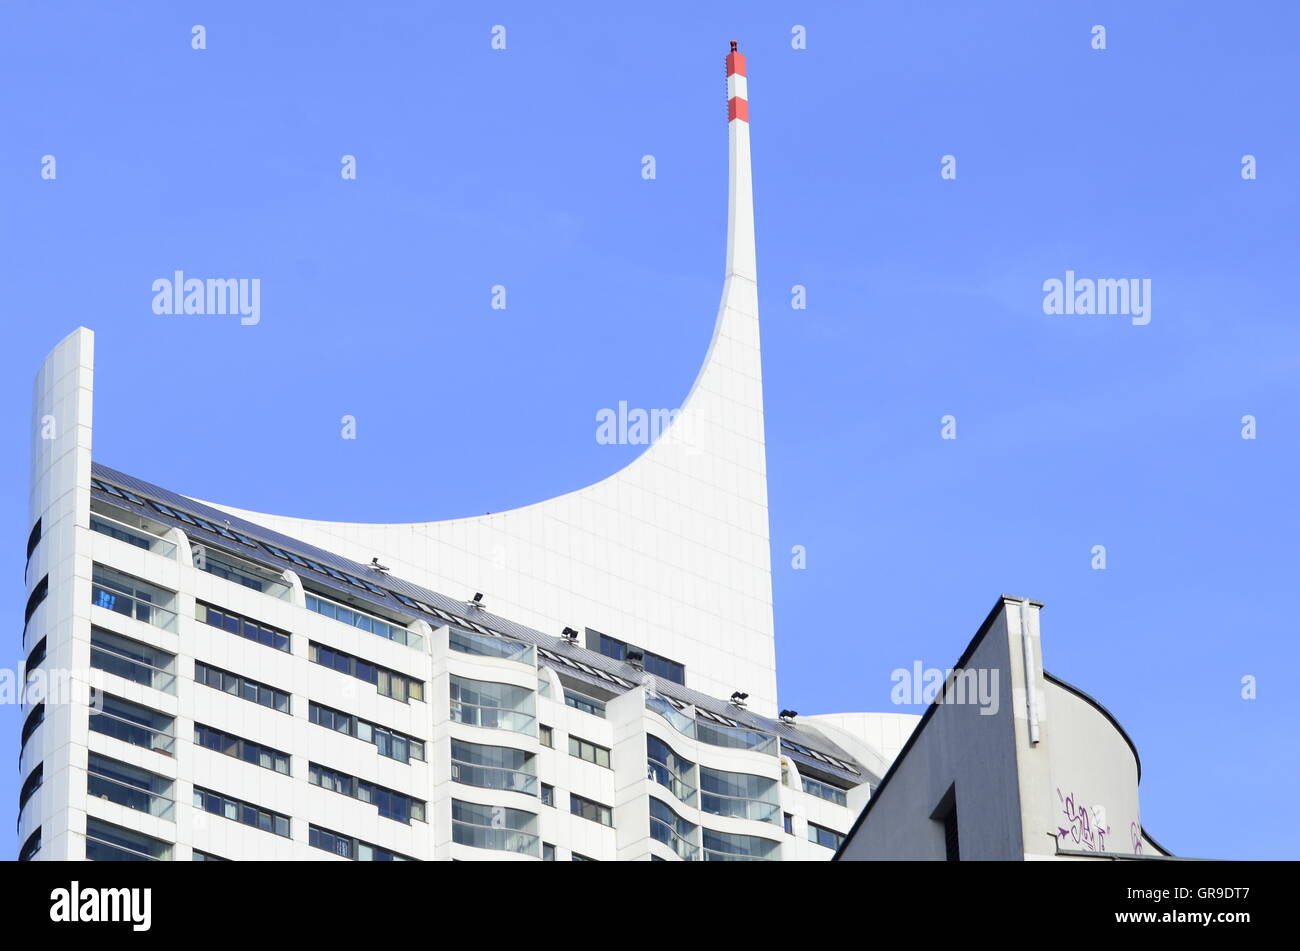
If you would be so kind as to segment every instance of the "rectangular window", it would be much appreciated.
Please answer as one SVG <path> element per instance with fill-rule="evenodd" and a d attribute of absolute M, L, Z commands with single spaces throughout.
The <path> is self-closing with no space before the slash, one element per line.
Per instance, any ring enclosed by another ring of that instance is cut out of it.
<path fill-rule="evenodd" d="M 556 848 L 553 844 L 547 843 L 542 843 L 542 857 L 543 861 L 556 861 Z"/>
<path fill-rule="evenodd" d="M 581 694 L 576 691 L 565 689 L 565 701 L 566 705 L 579 710 L 602 718 L 606 716 L 604 702 L 600 700 Z"/>
<path fill-rule="evenodd" d="M 345 624 L 418 650 L 422 650 L 424 645 L 423 636 L 401 625 L 355 609 L 312 593 L 306 593 L 306 605 L 308 609 Z"/>
<path fill-rule="evenodd" d="M 554 748 L 553 730 L 550 726 L 544 725 L 539 725 L 539 743 L 543 746 L 550 748 Z"/>
<path fill-rule="evenodd" d="M 806 776 L 801 776 L 802 785 L 805 792 L 841 806 L 847 806 L 847 799 L 845 791 Z"/>
<path fill-rule="evenodd" d="M 541 783 L 541 801 L 543 805 L 554 807 L 554 794 L 555 790 L 553 785 Z"/>
<path fill-rule="evenodd" d="M 286 632 L 227 610 L 196 600 L 196 619 L 201 622 L 221 629 L 227 632 L 284 652 L 290 652 L 290 635 Z"/>
<path fill-rule="evenodd" d="M 423 682 L 313 641 L 309 643 L 309 658 L 313 662 L 375 685 L 379 694 L 405 703 L 410 699 L 423 701 L 425 696 Z"/>
<path fill-rule="evenodd" d="M 959 832 L 956 808 L 954 804 L 943 818 L 943 826 L 945 846 L 945 856 L 947 861 L 960 861 Z"/>
<path fill-rule="evenodd" d="M 94 564 L 92 570 L 91 601 L 93 605 L 172 632 L 176 631 L 175 593 L 100 564 Z"/>
<path fill-rule="evenodd" d="M 571 755 L 606 768 L 610 768 L 610 750 L 590 742 L 571 735 L 569 744 Z"/>
<path fill-rule="evenodd" d="M 844 838 L 843 834 L 808 821 L 807 826 L 807 836 L 808 840 L 824 847 L 834 850 L 838 849 Z"/>
<path fill-rule="evenodd" d="M 426 803 L 407 795 L 316 763 L 309 763 L 309 781 L 314 785 L 376 806 L 381 817 L 408 824 L 411 820 L 426 821 Z"/>
<path fill-rule="evenodd" d="M 88 710 L 89 730 L 114 737 L 127 743 L 171 756 L 175 746 L 174 732 L 174 718 L 168 715 L 103 692 L 101 696 L 101 708 L 97 713 L 94 709 Z"/>
<path fill-rule="evenodd" d="M 91 817 L 86 818 L 85 855 L 88 860 L 97 861 L 170 861 L 173 844 Z"/>
<path fill-rule="evenodd" d="M 309 705 L 309 718 L 312 723 L 375 745 L 380 755 L 405 763 L 412 759 L 425 761 L 425 746 L 424 741 L 312 701 Z"/>
<path fill-rule="evenodd" d="M 228 796 L 195 786 L 193 790 L 193 804 L 195 808 L 286 838 L 290 837 L 290 818 L 286 816 Z"/>
<path fill-rule="evenodd" d="M 196 722 L 194 726 L 194 744 L 285 775 L 290 775 L 290 755 L 274 749 L 268 746 L 236 736 Z"/>
<path fill-rule="evenodd" d="M 313 825 L 309 829 L 309 844 L 313 847 L 353 861 L 417 861 L 417 860 L 385 848 L 378 846 Z"/>
<path fill-rule="evenodd" d="M 290 694 L 265 684 L 202 662 L 196 661 L 194 678 L 196 682 L 256 704 L 290 714 Z"/>
<path fill-rule="evenodd" d="M 174 654 L 101 628 L 92 626 L 90 660 L 91 667 L 170 694 L 175 694 Z"/>
<path fill-rule="evenodd" d="M 570 813 L 606 826 L 612 826 L 612 811 L 609 807 L 589 799 L 570 793 Z"/>
<path fill-rule="evenodd" d="M 87 768 L 87 796 L 104 800 L 169 821 L 173 819 L 172 781 L 166 777 L 94 752 L 89 752 Z"/>

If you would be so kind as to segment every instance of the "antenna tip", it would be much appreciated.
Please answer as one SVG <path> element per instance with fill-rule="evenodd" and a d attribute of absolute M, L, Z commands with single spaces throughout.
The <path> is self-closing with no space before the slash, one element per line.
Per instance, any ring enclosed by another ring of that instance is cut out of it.
<path fill-rule="evenodd" d="M 732 40 L 734 41 L 730 41 L 731 52 L 734 53 L 738 52 L 737 45 L 738 47 L 737 41 Z"/>

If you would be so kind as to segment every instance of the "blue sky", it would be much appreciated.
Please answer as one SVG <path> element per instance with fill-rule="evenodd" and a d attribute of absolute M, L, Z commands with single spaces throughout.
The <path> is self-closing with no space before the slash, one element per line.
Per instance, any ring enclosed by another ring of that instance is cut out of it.
<path fill-rule="evenodd" d="M 182 493 L 258 510 L 344 520 L 421 520 L 499 511 L 599 481 L 639 451 L 595 442 L 595 413 L 606 406 L 677 407 L 704 358 L 720 295 L 726 206 L 725 49 L 735 38 L 749 62 L 781 704 L 806 713 L 889 709 L 892 669 L 952 664 L 1001 592 L 1042 599 L 1045 666 L 1107 704 L 1143 754 L 1142 817 L 1153 836 L 1182 856 L 1300 858 L 1291 806 L 1298 791 L 1297 578 L 1300 331 L 1296 330 L 1298 9 L 1292 4 L 954 3 L 643 5 L 428 4 L 66 3 L 8 2 L 0 13 L 0 275 L 8 295 L 0 384 L 12 451 L 1 456 L 4 593 L 13 619 L 22 605 L 31 380 L 46 351 L 79 323 L 97 331 L 96 458 Z M 153 315 L 151 283 L 173 272 L 262 279 L 261 322 Z M 1044 315 L 1042 282 L 1070 269 L 1080 276 L 1152 280 L 1152 321 Z M 0 708 L 0 756 L 17 761 L 17 711 Z M 19 779 L 5 770 L 0 802 L 13 809 Z M 338 438 L 342 415 L 357 417 L 357 440 Z M 190 49 L 191 25 L 207 27 L 207 50 Z M 340 178 L 342 155 L 357 156 L 357 180 Z M 807 310 L 790 308 L 792 285 L 807 286 Z M 956 416 L 958 439 L 939 439 L 943 415 Z M 957 180 L 940 179 L 941 156 L 956 156 Z M 507 50 L 490 49 L 492 25 L 506 26 Z M 1107 27 L 1107 50 L 1090 48 L 1092 25 Z M 492 285 L 506 285 L 507 309 L 489 307 Z M 792 25 L 807 27 L 807 50 L 791 49 Z M 1241 178 L 1244 154 L 1257 156 L 1258 179 Z M 642 155 L 656 156 L 657 179 L 641 179 Z M 1258 439 L 1240 438 L 1245 414 L 1258 419 Z M 1258 699 L 1240 698 L 1246 675 L 1258 677 Z M 791 568 L 792 546 L 806 546 L 807 569 Z M 54 182 L 39 175 L 45 154 L 58 161 Z M 1107 569 L 1090 568 L 1097 544 L 1107 546 Z"/>

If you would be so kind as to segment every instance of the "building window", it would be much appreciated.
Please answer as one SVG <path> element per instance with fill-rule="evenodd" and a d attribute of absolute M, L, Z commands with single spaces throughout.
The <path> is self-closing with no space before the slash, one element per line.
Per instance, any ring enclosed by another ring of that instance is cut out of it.
<path fill-rule="evenodd" d="M 532 667 L 536 666 L 536 653 L 533 645 L 498 636 L 473 632 L 451 627 L 449 634 L 449 650 L 472 655 L 493 657 L 525 663 Z"/>
<path fill-rule="evenodd" d="M 42 637 L 37 643 L 29 654 L 24 667 L 24 681 L 26 682 L 27 676 L 44 662 L 47 656 L 47 637 Z"/>
<path fill-rule="evenodd" d="M 380 816 L 406 824 L 413 820 L 426 821 L 426 803 L 408 795 L 315 763 L 309 763 L 309 781 L 314 785 L 376 806 Z"/>
<path fill-rule="evenodd" d="M 419 861 L 403 854 L 316 826 L 312 824 L 309 828 L 309 844 L 314 847 L 353 861 L 381 862 L 402 861 Z"/>
<path fill-rule="evenodd" d="M 545 725 L 539 725 L 539 743 L 543 746 L 550 748 L 554 748 L 554 740 L 552 727 Z"/>
<path fill-rule="evenodd" d="M 537 816 L 526 811 L 496 806 L 489 806 L 453 800 L 452 825 L 453 841 L 470 847 L 527 854 L 535 857 L 539 855 L 540 838 L 535 834 Z"/>
<path fill-rule="evenodd" d="M 196 849 L 192 849 L 192 861 L 226 862 L 231 860 L 216 855 L 212 853 L 206 852 Z"/>
<path fill-rule="evenodd" d="M 807 826 L 807 839 L 814 843 L 833 850 L 838 850 L 844 839 L 843 834 L 808 821 Z"/>
<path fill-rule="evenodd" d="M 781 813 L 779 802 L 778 781 L 772 778 L 750 774 L 729 772 L 701 766 L 699 771 L 700 779 L 700 809 L 707 813 L 774 823 L 779 821 Z"/>
<path fill-rule="evenodd" d="M 694 806 L 697 790 L 695 783 L 695 764 L 681 757 L 666 743 L 652 734 L 647 734 L 647 778 L 669 789 L 677 799 L 688 805 Z"/>
<path fill-rule="evenodd" d="M 169 821 L 173 821 L 172 781 L 168 778 L 91 751 L 88 758 L 87 775 L 87 794 L 90 798 L 104 800 Z"/>
<path fill-rule="evenodd" d="M 400 625 L 340 604 L 312 593 L 305 593 L 306 607 L 310 610 L 348 625 L 417 650 L 423 650 L 424 642 L 423 636 Z"/>
<path fill-rule="evenodd" d="M 610 768 L 610 750 L 606 748 L 571 735 L 569 739 L 569 746 L 571 755 L 606 768 Z"/>
<path fill-rule="evenodd" d="M 42 843 L 41 828 L 37 827 L 23 844 L 18 854 L 17 861 L 22 862 L 31 861 L 41 848 Z"/>
<path fill-rule="evenodd" d="M 755 836 L 718 832 L 706 828 L 702 830 L 703 837 L 704 859 L 708 861 L 749 861 L 774 860 L 779 855 L 779 842 Z"/>
<path fill-rule="evenodd" d="M 406 764 L 412 759 L 425 761 L 425 745 L 423 741 L 360 718 L 314 702 L 309 704 L 309 717 L 312 723 L 353 737 L 375 745 L 380 755 Z"/>
<path fill-rule="evenodd" d="M 646 672 L 663 679 L 685 685 L 684 665 L 650 651 L 644 650 L 599 632 L 588 629 L 587 646 L 604 655 L 625 663 L 629 662 L 629 655 L 641 654 L 641 664 Z"/>
<path fill-rule="evenodd" d="M 48 575 L 41 578 L 30 594 L 26 604 L 25 612 L 24 631 L 27 624 L 31 619 L 37 608 L 48 596 L 49 582 Z"/>
<path fill-rule="evenodd" d="M 482 788 L 514 791 L 529 795 L 537 795 L 537 778 L 533 761 L 535 755 L 514 748 L 470 743 L 452 737 L 451 743 L 452 781 Z"/>
<path fill-rule="evenodd" d="M 28 776 L 21 788 L 18 800 L 18 806 L 20 813 L 26 804 L 43 783 L 43 764 L 38 763 Z"/>
<path fill-rule="evenodd" d="M 196 682 L 256 704 L 290 714 L 290 694 L 262 683 L 201 662 L 196 661 L 194 678 Z"/>
<path fill-rule="evenodd" d="M 801 776 L 803 790 L 807 793 L 841 806 L 847 806 L 847 799 L 845 791 L 806 776 Z"/>
<path fill-rule="evenodd" d="M 564 692 L 566 705 L 592 715 L 603 718 L 606 716 L 604 702 L 600 700 L 566 689 Z"/>
<path fill-rule="evenodd" d="M 554 786 L 546 783 L 542 783 L 540 796 L 542 804 L 548 806 L 554 807 Z"/>
<path fill-rule="evenodd" d="M 21 733 L 20 747 L 24 747 L 37 728 L 43 723 L 45 712 L 45 705 L 42 701 L 30 711 L 24 723 Z"/>
<path fill-rule="evenodd" d="M 174 655 L 162 650 L 98 627 L 92 627 L 90 661 L 91 667 L 169 694 L 175 695 Z"/>
<path fill-rule="evenodd" d="M 255 828 L 283 837 L 290 838 L 290 817 L 196 786 L 193 791 L 193 804 L 195 808 Z"/>
<path fill-rule="evenodd" d="M 793 826 L 793 815 L 789 813 L 784 813 L 783 817 L 784 830 L 787 834 L 794 835 Z"/>
<path fill-rule="evenodd" d="M 291 775 L 290 755 L 270 747 L 196 722 L 194 726 L 194 744 L 263 768 L 269 769 L 284 775 Z"/>
<path fill-rule="evenodd" d="M 91 817 L 87 817 L 86 828 L 85 858 L 94 861 L 170 861 L 173 844 Z"/>
<path fill-rule="evenodd" d="M 172 608 L 175 602 L 175 593 L 126 574 L 99 564 L 94 564 L 92 572 L 91 599 L 92 605 L 171 632 L 176 630 L 176 615 Z"/>
<path fill-rule="evenodd" d="M 241 637 L 284 652 L 290 652 L 290 637 L 288 633 L 226 610 L 196 600 L 196 619 L 201 622 L 221 629 Z"/>
<path fill-rule="evenodd" d="M 42 536 L 42 519 L 38 517 L 29 535 L 27 542 L 26 558 L 29 560 L 39 544 Z"/>
<path fill-rule="evenodd" d="M 543 861 L 556 861 L 556 849 L 555 845 L 548 843 L 542 843 L 542 857 Z"/>
<path fill-rule="evenodd" d="M 571 852 L 571 861 L 576 862 L 594 862 L 599 860 L 581 854 L 576 852 Z"/>
<path fill-rule="evenodd" d="M 533 735 L 536 728 L 534 692 L 528 688 L 514 685 L 474 680 L 453 675 L 450 679 L 450 718 L 456 722 L 488 729 L 497 729 Z"/>
<path fill-rule="evenodd" d="M 697 827 L 681 817 L 669 806 L 653 796 L 649 799 L 650 812 L 649 829 L 651 837 L 669 847 L 681 858 L 688 861 L 695 861 L 698 857 L 698 848 L 695 843 Z"/>
<path fill-rule="evenodd" d="M 372 684 L 381 695 L 406 703 L 411 699 L 423 701 L 425 696 L 423 682 L 318 643 L 309 642 L 309 658 L 313 662 Z"/>
<path fill-rule="evenodd" d="M 102 708 L 97 712 L 92 708 L 89 712 L 89 729 L 118 739 L 124 742 L 171 756 L 174 750 L 174 718 L 164 713 L 145 707 L 106 693 L 100 693 Z"/>
<path fill-rule="evenodd" d="M 612 811 L 609 807 L 571 792 L 569 797 L 571 814 L 603 825 L 612 827 Z"/>

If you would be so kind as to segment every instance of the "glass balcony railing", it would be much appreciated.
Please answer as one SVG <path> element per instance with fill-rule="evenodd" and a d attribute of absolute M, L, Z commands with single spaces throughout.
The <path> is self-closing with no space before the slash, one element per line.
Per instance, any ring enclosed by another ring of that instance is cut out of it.
<path fill-rule="evenodd" d="M 92 511 L 90 515 L 90 528 L 94 531 L 127 543 L 169 559 L 175 558 L 176 547 L 173 543 L 141 526 L 135 527 L 99 512 Z"/>
<path fill-rule="evenodd" d="M 538 779 L 536 775 L 503 767 L 480 765 L 453 760 L 451 765 L 453 781 L 482 788 L 519 792 L 528 795 L 537 795 Z"/>
<path fill-rule="evenodd" d="M 534 715 L 511 709 L 489 706 L 474 705 L 454 700 L 451 702 L 450 715 L 452 720 L 459 723 L 491 729 L 499 729 L 536 736 L 536 719 Z"/>
<path fill-rule="evenodd" d="M 678 800 L 687 805 L 694 805 L 697 789 L 665 764 L 651 757 L 647 761 L 647 778 L 669 789 Z"/>
<path fill-rule="evenodd" d="M 747 855 L 743 855 L 704 848 L 703 853 L 704 861 L 767 861 L 769 860 L 766 856 Z"/>
<path fill-rule="evenodd" d="M 777 736 L 745 727 L 732 727 L 703 720 L 695 720 L 696 738 L 700 741 L 711 745 L 728 748 L 743 749 L 774 756 L 777 755 Z"/>
<path fill-rule="evenodd" d="M 172 756 L 176 739 L 168 733 L 102 711 L 89 717 L 89 729 L 122 740 L 127 743 Z"/>
<path fill-rule="evenodd" d="M 528 664 L 532 666 L 536 666 L 536 653 L 533 645 L 498 637 L 453 628 L 450 630 L 449 645 L 451 650 L 467 654 L 494 657 Z"/>
<path fill-rule="evenodd" d="M 695 725 L 696 721 L 677 710 L 670 702 L 656 695 L 647 693 L 645 699 L 646 708 L 658 714 L 664 719 L 678 732 L 691 738 L 695 737 Z"/>
<path fill-rule="evenodd" d="M 457 843 L 477 848 L 518 853 L 540 857 L 540 838 L 535 834 L 507 829 L 483 826 L 462 821 L 452 821 L 453 840 Z"/>
<path fill-rule="evenodd" d="M 699 857 L 699 848 L 677 833 L 669 823 L 652 815 L 650 819 L 650 833 L 651 837 L 669 847 L 680 857 L 686 861 L 696 861 Z"/>
<path fill-rule="evenodd" d="M 175 612 L 120 588 L 113 582 L 97 578 L 92 582 L 91 593 L 91 604 L 132 618 L 168 631 L 175 632 L 177 616 Z"/>
<path fill-rule="evenodd" d="M 93 861 L 130 861 L 141 862 L 162 861 L 167 859 L 146 854 L 86 834 L 86 859 Z"/>
<path fill-rule="evenodd" d="M 424 636 L 397 624 L 354 609 L 311 593 L 306 593 L 306 605 L 308 609 L 345 624 L 418 650 L 424 650 Z"/>
<path fill-rule="evenodd" d="M 87 792 L 88 796 L 113 802 L 131 809 L 149 814 L 165 820 L 172 821 L 174 813 L 174 803 L 172 799 L 94 772 L 89 772 L 87 776 Z"/>
<path fill-rule="evenodd" d="M 289 599 L 292 590 L 280 574 L 230 554 L 202 545 L 193 545 L 193 565 L 200 570 L 264 594 L 283 600 Z"/>
<path fill-rule="evenodd" d="M 779 804 L 746 798 L 723 795 L 700 790 L 700 810 L 705 813 L 764 822 L 779 823 L 781 819 L 781 810 Z"/>
<path fill-rule="evenodd" d="M 131 681 L 174 695 L 176 679 L 175 675 L 147 664 L 137 659 L 131 658 L 99 645 L 92 645 L 90 656 L 91 667 L 119 676 Z"/>

